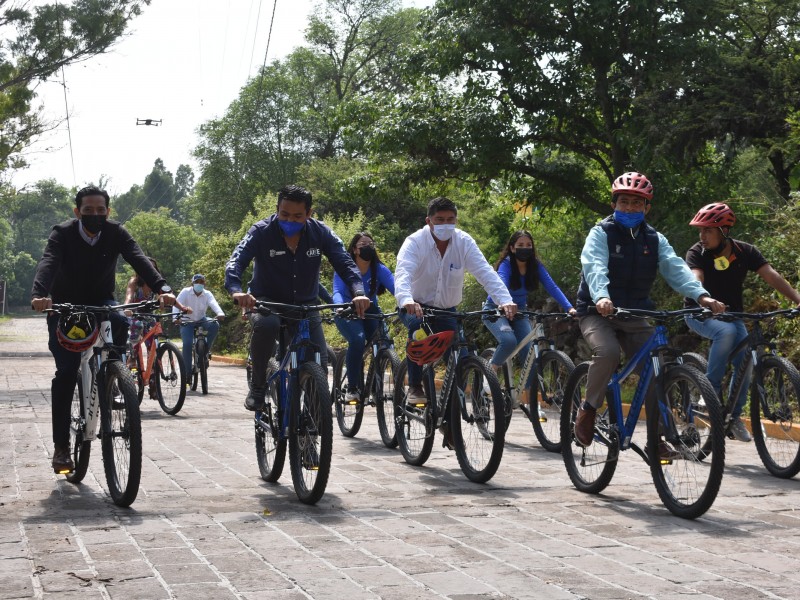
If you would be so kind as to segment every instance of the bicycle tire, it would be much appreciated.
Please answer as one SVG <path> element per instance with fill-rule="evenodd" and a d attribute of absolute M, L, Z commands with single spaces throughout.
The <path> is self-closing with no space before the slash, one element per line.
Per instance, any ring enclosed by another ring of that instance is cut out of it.
<path fill-rule="evenodd" d="M 206 340 L 200 337 L 197 341 L 196 346 L 197 362 L 198 360 L 197 368 L 199 375 L 201 391 L 204 395 L 208 394 L 208 361 Z"/>
<path fill-rule="evenodd" d="M 378 355 L 371 388 L 371 392 L 376 411 L 378 427 L 382 442 L 388 449 L 396 448 L 398 444 L 394 418 L 394 403 L 396 375 L 400 366 L 400 360 L 395 351 L 391 349 L 383 348 Z"/>
<path fill-rule="evenodd" d="M 153 379 L 155 383 L 156 395 L 161 408 L 166 414 L 175 415 L 180 411 L 185 401 L 186 389 L 185 367 L 182 356 L 178 348 L 171 342 L 161 342 L 158 347 L 154 367 Z"/>
<path fill-rule="evenodd" d="M 723 474 L 725 454 L 725 437 L 722 414 L 718 399 L 707 377 L 694 366 L 685 364 L 667 365 L 663 376 L 664 394 L 667 406 L 660 406 L 653 397 L 647 411 L 647 455 L 654 484 L 662 502 L 671 513 L 682 518 L 693 519 L 702 515 L 711 507 L 719 491 Z M 661 436 L 672 428 L 665 425 L 669 420 L 675 428 L 678 437 L 666 440 L 672 447 L 666 446 L 675 456 L 665 457 L 660 454 Z M 693 399 L 700 396 L 704 398 L 706 408 L 702 415 L 692 412 Z M 710 462 L 702 460 L 699 448 L 711 443 Z M 668 413 L 663 414 L 664 407 Z"/>
<path fill-rule="evenodd" d="M 504 420 L 506 433 L 508 429 L 513 415 L 513 403 L 510 390 L 504 390 Z M 495 347 L 489 347 L 482 351 L 479 356 L 489 364 L 496 350 Z M 505 376 L 501 377 L 498 373 L 498 379 L 502 390 L 504 383 Z M 508 368 L 504 365 L 501 372 L 505 371 Z M 512 380 L 512 388 L 513 386 L 513 378 Z"/>
<path fill-rule="evenodd" d="M 143 371 L 141 363 L 141 354 L 132 347 L 129 347 L 127 353 L 130 357 L 132 353 L 134 357 L 135 366 L 130 370 L 137 388 L 137 395 L 139 404 L 141 405 L 144 396 L 145 384 L 143 377 Z"/>
<path fill-rule="evenodd" d="M 504 448 L 505 434 L 505 420 L 504 397 L 498 378 L 485 360 L 477 356 L 466 356 L 459 361 L 456 373 L 455 384 L 452 390 L 450 400 L 450 426 L 457 458 L 462 471 L 469 480 L 479 483 L 485 483 L 493 477 L 499 467 Z M 484 390 L 484 382 L 489 388 L 489 394 Z"/>
<path fill-rule="evenodd" d="M 398 369 L 395 384 L 395 398 L 394 409 L 395 423 L 398 446 L 405 461 L 409 464 L 416 466 L 421 466 L 426 462 L 432 452 L 434 437 L 434 417 L 431 407 L 435 400 L 425 387 L 428 400 L 424 407 L 419 407 L 407 404 L 408 388 L 407 380 L 408 362 L 404 358 Z M 423 371 L 423 380 L 427 377 Z"/>
<path fill-rule="evenodd" d="M 599 493 L 609 485 L 617 468 L 620 449 L 618 435 L 614 426 L 617 420 L 610 390 L 606 394 L 606 410 L 598 409 L 595 425 L 594 442 L 588 447 L 583 447 L 577 441 L 574 434 L 574 423 L 579 405 L 584 400 L 589 367 L 589 363 L 585 362 L 576 366 L 567 380 L 560 418 L 562 447 L 561 451 L 567 472 L 573 484 L 579 491 L 595 494 Z"/>
<path fill-rule="evenodd" d="M 290 413 L 289 455 L 292 478 L 297 496 L 304 504 L 314 504 L 320 500 L 324 493 L 330 473 L 332 453 L 332 414 L 328 382 L 325 371 L 318 363 L 308 362 L 300 365 L 297 382 L 298 386 L 293 386 Z"/>
<path fill-rule="evenodd" d="M 91 441 L 84 441 L 86 423 L 85 418 L 85 406 L 82 393 L 83 389 L 80 370 L 71 406 L 70 427 L 70 447 L 74 466 L 74 470 L 66 475 L 67 482 L 78 483 L 84 479 L 88 469 L 91 451 Z"/>
<path fill-rule="evenodd" d="M 343 352 L 335 361 L 333 370 L 332 397 L 335 405 L 335 409 L 338 426 L 343 436 L 348 437 L 354 437 L 359 431 L 362 424 L 364 413 L 363 399 L 359 397 L 353 404 L 346 402 L 347 377 L 346 356 Z"/>
<path fill-rule="evenodd" d="M 771 474 L 780 478 L 790 478 L 800 472 L 800 373 L 789 361 L 782 357 L 768 355 L 761 358 L 759 369 L 763 383 L 763 389 L 759 389 L 754 379 L 751 391 L 751 425 L 754 441 L 760 457 L 764 465 Z"/>
<path fill-rule="evenodd" d="M 269 482 L 276 482 L 280 477 L 284 468 L 287 443 L 286 438 L 281 437 L 281 424 L 282 416 L 280 410 L 279 380 L 277 379 L 267 386 L 265 400 L 265 408 L 261 411 L 257 411 L 254 418 L 256 455 L 260 473 L 262 479 Z M 279 363 L 273 357 L 268 362 L 267 379 L 279 370 Z"/>
<path fill-rule="evenodd" d="M 536 385 L 532 385 L 529 400 L 529 415 L 536 438 L 544 449 L 550 452 L 561 453 L 561 444 L 560 417 L 566 383 L 569 376 L 575 368 L 573 361 L 564 352 L 553 350 L 545 350 L 540 356 L 540 362 L 537 370 Z"/>
<path fill-rule="evenodd" d="M 105 364 L 104 383 L 104 395 L 101 399 L 101 443 L 105 473 L 110 495 L 115 505 L 125 507 L 130 506 L 138 495 L 142 465 L 142 435 L 140 414 L 135 386 L 129 371 L 119 361 L 110 361 Z"/>

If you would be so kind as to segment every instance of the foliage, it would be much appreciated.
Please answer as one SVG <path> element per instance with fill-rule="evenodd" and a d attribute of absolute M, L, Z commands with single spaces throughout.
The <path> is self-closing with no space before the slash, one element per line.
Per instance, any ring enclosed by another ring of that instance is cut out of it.
<path fill-rule="evenodd" d="M 174 179 L 171 172 L 167 170 L 162 160 L 159 158 L 155 160 L 153 169 L 145 178 L 143 185 L 133 185 L 130 190 L 115 198 L 113 202 L 113 208 L 116 218 L 122 222 L 126 222 L 136 213 L 142 211 L 148 211 L 162 207 L 168 208 L 171 215 L 177 219 L 180 215 L 178 201 L 182 199 L 192 191 L 194 176 L 192 169 L 187 165 L 182 164 L 178 168 L 178 175 Z"/>

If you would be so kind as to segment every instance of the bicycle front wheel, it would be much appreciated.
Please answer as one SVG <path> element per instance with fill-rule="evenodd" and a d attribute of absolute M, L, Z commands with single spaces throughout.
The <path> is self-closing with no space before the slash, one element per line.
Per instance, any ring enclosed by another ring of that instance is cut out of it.
<path fill-rule="evenodd" d="M 200 338 L 197 342 L 196 348 L 197 352 L 197 362 L 198 360 L 197 368 L 199 375 L 201 390 L 204 395 L 208 393 L 208 358 L 207 345 L 205 339 Z"/>
<path fill-rule="evenodd" d="M 289 448 L 291 473 L 296 493 L 301 502 L 314 505 L 324 494 L 330 472 L 332 452 L 332 422 L 330 397 L 327 378 L 324 369 L 317 363 L 303 363 L 299 368 L 297 385 L 292 390 Z"/>
<path fill-rule="evenodd" d="M 85 409 L 82 392 L 83 390 L 80 371 L 79 374 L 71 406 L 70 427 L 70 447 L 72 450 L 72 458 L 75 466 L 74 470 L 66 475 L 67 482 L 78 483 L 83 480 L 87 472 L 90 458 L 91 446 L 91 441 L 84 441 L 86 423 L 85 418 Z"/>
<path fill-rule="evenodd" d="M 566 469 L 573 484 L 578 490 L 588 493 L 599 493 L 607 487 L 611 480 L 618 464 L 619 448 L 619 439 L 616 429 L 613 425 L 617 421 L 610 392 L 606 396 L 606 409 L 600 408 L 597 412 L 593 442 L 589 447 L 582 447 L 574 436 L 574 424 L 578 409 L 586 395 L 589 362 L 578 364 L 567 379 L 560 418 L 562 446 L 561 450 Z"/>
<path fill-rule="evenodd" d="M 382 442 L 388 448 L 395 448 L 398 444 L 394 420 L 394 407 L 395 385 L 396 376 L 400 365 L 400 360 L 394 350 L 388 349 L 382 349 L 378 355 L 370 393 L 371 393 L 376 409 L 377 422 Z"/>
<path fill-rule="evenodd" d="M 764 356 L 759 367 L 763 384 L 763 389 L 754 381 L 751 392 L 751 424 L 754 441 L 761 459 L 768 471 L 776 477 L 791 478 L 800 471 L 800 375 L 795 367 L 783 357 Z"/>
<path fill-rule="evenodd" d="M 427 404 L 420 406 L 408 402 L 408 387 L 407 376 L 408 364 L 406 359 L 401 362 L 397 372 L 395 383 L 395 403 L 394 407 L 395 425 L 398 444 L 405 461 L 409 464 L 416 466 L 421 466 L 426 462 L 432 451 L 434 436 L 434 419 L 431 407 L 436 400 L 426 388 Z M 423 380 L 426 380 L 428 366 L 423 373 Z"/>
<path fill-rule="evenodd" d="M 286 438 L 281 437 L 282 415 L 280 411 L 279 379 L 275 378 L 267 387 L 265 399 L 265 408 L 261 411 L 257 411 L 254 418 L 256 455 L 261 477 L 267 482 L 276 482 L 281 476 L 285 462 L 286 448 Z M 267 372 L 267 380 L 280 369 L 278 362 L 273 358 L 269 360 Z"/>
<path fill-rule="evenodd" d="M 567 379 L 575 367 L 573 362 L 563 351 L 547 350 L 541 354 L 539 366 L 538 382 L 531 387 L 529 415 L 535 435 L 544 449 L 557 453 L 561 451 L 560 417 Z"/>
<path fill-rule="evenodd" d="M 138 494 L 142 464 L 142 436 L 140 415 L 135 386 L 129 371 L 119 361 L 110 361 L 105 364 L 104 385 L 104 396 L 101 400 L 101 444 L 107 484 L 114 504 L 125 507 L 130 506 Z"/>
<path fill-rule="evenodd" d="M 711 507 L 719 491 L 723 474 L 725 451 L 725 437 L 722 416 L 718 398 L 706 376 L 694 367 L 686 364 L 669 365 L 663 377 L 665 405 L 658 404 L 656 399 L 652 399 L 653 410 L 647 409 L 647 452 L 654 484 L 663 503 L 676 516 L 691 519 L 699 517 Z M 698 398 L 703 398 L 704 404 L 702 412 L 694 410 Z M 710 447 L 711 461 L 703 461 L 709 455 L 704 449 Z"/>
<path fill-rule="evenodd" d="M 504 396 L 498 378 L 484 360 L 476 356 L 467 356 L 459 361 L 456 376 L 456 383 L 450 399 L 450 425 L 457 457 L 461 468 L 468 479 L 475 482 L 484 483 L 493 477 L 499 466 L 503 454 L 505 434 Z"/>
<path fill-rule="evenodd" d="M 186 394 L 186 384 L 185 367 L 181 354 L 176 346 L 171 342 L 162 342 L 158 347 L 154 368 L 153 379 L 155 383 L 157 399 L 163 411 L 170 415 L 175 415 L 180 411 L 184 403 Z"/>
<path fill-rule="evenodd" d="M 360 429 L 363 418 L 363 405 L 361 398 L 350 401 L 346 401 L 347 389 L 347 377 L 346 356 L 344 352 L 335 359 L 333 371 L 332 395 L 335 407 L 338 426 L 342 434 L 346 437 L 354 437 Z"/>

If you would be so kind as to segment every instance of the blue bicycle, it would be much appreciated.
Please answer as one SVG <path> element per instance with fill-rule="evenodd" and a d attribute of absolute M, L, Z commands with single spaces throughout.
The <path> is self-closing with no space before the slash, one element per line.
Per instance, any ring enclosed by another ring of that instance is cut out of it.
<path fill-rule="evenodd" d="M 281 318 L 281 330 L 279 338 L 280 363 L 272 357 L 268 365 L 265 407 L 254 414 L 256 453 L 261 476 L 265 481 L 277 482 L 283 470 L 288 440 L 291 474 L 296 494 L 302 503 L 315 504 L 323 496 L 330 473 L 332 452 L 332 409 L 327 374 L 320 362 L 320 349 L 310 340 L 308 314 L 323 310 L 350 307 L 352 304 L 296 305 L 259 301 L 254 309 L 263 314 L 278 314 Z M 288 344 L 290 326 L 296 330 Z"/>
<path fill-rule="evenodd" d="M 703 515 L 714 502 L 720 487 L 724 469 L 725 439 L 722 412 L 718 398 L 706 376 L 694 366 L 683 364 L 680 352 L 670 347 L 665 324 L 703 310 L 653 311 L 617 308 L 614 318 L 646 317 L 658 322 L 651 337 L 629 362 L 612 376 L 606 395 L 606 409 L 597 411 L 593 443 L 585 448 L 574 437 L 574 424 L 578 408 L 585 396 L 589 363 L 579 363 L 567 381 L 561 415 L 562 455 L 570 478 L 577 489 L 589 493 L 599 493 L 609 484 L 617 467 L 619 452 L 632 449 L 649 464 L 654 483 L 662 502 L 674 515 L 692 519 Z M 639 366 L 643 367 L 626 417 L 623 413 L 621 384 Z M 644 450 L 632 440 L 641 410 L 646 402 L 647 440 Z M 654 393 L 647 393 L 652 384 Z"/>

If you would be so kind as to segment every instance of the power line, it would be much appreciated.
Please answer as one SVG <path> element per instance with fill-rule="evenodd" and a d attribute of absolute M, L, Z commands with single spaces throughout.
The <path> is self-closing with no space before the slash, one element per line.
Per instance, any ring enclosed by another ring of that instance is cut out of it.
<path fill-rule="evenodd" d="M 71 127 L 69 113 L 68 96 L 64 70 L 64 66 L 62 63 L 61 68 L 61 82 L 63 90 L 65 106 L 65 117 L 67 126 L 69 150 L 70 150 L 71 165 L 73 177 L 73 186 L 77 188 L 77 179 L 75 171 L 74 156 L 71 132 Z M 61 9 L 58 0 L 55 3 L 58 14 L 58 28 L 59 48 L 62 60 L 64 54 L 62 28 L 62 18 Z"/>

